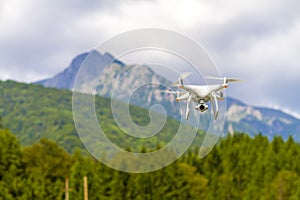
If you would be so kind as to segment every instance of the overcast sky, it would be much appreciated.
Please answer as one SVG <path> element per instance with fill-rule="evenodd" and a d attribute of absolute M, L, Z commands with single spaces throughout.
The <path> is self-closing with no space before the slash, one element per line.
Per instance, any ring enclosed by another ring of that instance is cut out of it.
<path fill-rule="evenodd" d="M 244 79 L 244 83 L 232 85 L 228 93 L 232 96 L 252 105 L 274 106 L 300 114 L 300 107 L 298 102 L 300 98 L 300 37 L 300 0 L 251 0 L 247 1 L 225 0 L 187 0 L 183 1 L 167 0 L 101 0 L 97 1 L 87 0 L 0 0 L 0 80 L 12 79 L 23 82 L 31 82 L 52 76 L 66 68 L 74 57 L 79 54 L 88 51 L 112 36 L 127 31 L 138 28 L 151 27 L 169 29 L 185 34 L 204 46 L 221 71 L 222 75 L 237 77 Z"/>

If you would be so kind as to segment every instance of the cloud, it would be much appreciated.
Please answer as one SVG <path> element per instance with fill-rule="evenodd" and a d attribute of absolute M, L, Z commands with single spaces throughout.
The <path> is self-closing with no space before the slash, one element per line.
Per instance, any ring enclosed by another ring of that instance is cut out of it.
<path fill-rule="evenodd" d="M 262 1 L 263 5 L 256 8 L 252 5 L 240 5 L 235 8 L 231 9 L 231 16 L 224 20 L 222 24 L 211 24 L 209 28 L 209 34 L 202 35 L 202 40 L 224 75 L 229 76 L 240 77 L 246 81 L 241 84 L 235 84 L 228 92 L 229 95 L 239 98 L 249 104 L 282 107 L 300 113 L 300 109 L 298 109 L 297 102 L 300 96 L 296 91 L 299 83 L 298 77 L 300 76 L 299 62 L 300 44 L 298 38 L 300 31 L 300 13 L 298 12 L 299 2 L 293 1 L 286 2 L 282 1 L 273 2 L 267 1 Z M 198 35 L 202 34 L 199 30 Z"/>
<path fill-rule="evenodd" d="M 67 0 L 41 1 L 29 0 L 1 0 L 0 8 L 0 79 L 12 79 L 20 81 L 30 82 L 49 77 L 63 70 L 75 55 L 89 50 L 114 35 L 137 28 L 152 27 L 170 29 L 185 34 L 200 43 L 205 47 L 224 75 L 239 77 L 245 79 L 244 84 L 236 84 L 228 91 L 230 95 L 241 99 L 247 103 L 258 105 L 284 106 L 300 113 L 297 105 L 300 94 L 296 93 L 299 74 L 299 64 L 300 46 L 298 37 L 300 32 L 300 1 L 296 0 L 279 1 L 265 0 L 244 1 L 228 0 L 201 1 L 197 0 L 178 1 L 168 0 L 119 0 L 113 1 L 107 0 L 93 1 Z M 283 99 L 279 94 L 285 95 Z"/>
<path fill-rule="evenodd" d="M 300 44 L 298 41 L 298 36 L 300 33 L 300 21 L 297 21 L 295 24 L 283 31 L 276 31 L 266 37 L 251 39 L 251 45 L 243 48 L 238 44 L 235 50 L 227 54 L 223 55 L 221 59 L 226 62 L 226 67 L 223 71 L 236 73 L 242 76 L 248 82 L 245 82 L 245 88 L 240 88 L 234 95 L 242 94 L 244 99 L 249 103 L 254 102 L 254 104 L 263 105 L 275 105 L 279 107 L 283 106 L 291 108 L 298 108 L 296 99 L 300 98 L 299 93 L 295 92 L 299 83 L 300 74 L 298 57 L 300 52 Z M 300 112 L 299 108 L 296 112 Z"/>
<path fill-rule="evenodd" d="M 108 11 L 113 4 L 105 3 L 110 1 L 47 1 L 43 0 L 39 1 L 29 0 L 23 1 L 7 0 L 3 2 L 2 11 L 0 17 L 0 26 L 1 30 L 0 35 L 1 46 L 0 51 L 1 59 L 0 66 L 1 78 L 9 78 L 21 81 L 29 82 L 50 76 L 66 67 L 74 55 L 90 49 L 98 43 L 97 38 L 91 40 L 88 33 L 78 27 L 76 22 L 90 14 L 88 13 L 104 10 Z M 23 76 L 25 70 L 27 75 Z"/>

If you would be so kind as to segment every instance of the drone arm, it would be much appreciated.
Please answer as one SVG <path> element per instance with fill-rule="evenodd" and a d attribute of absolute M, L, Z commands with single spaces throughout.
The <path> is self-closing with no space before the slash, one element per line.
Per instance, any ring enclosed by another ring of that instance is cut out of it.
<path fill-rule="evenodd" d="M 186 100 L 191 96 L 189 92 L 187 92 L 181 95 L 182 96 L 177 96 L 176 100 L 179 101 Z"/>
<path fill-rule="evenodd" d="M 215 92 L 214 91 L 211 95 L 211 102 L 213 110 L 214 116 L 215 121 L 217 119 L 219 110 L 218 105 L 217 97 Z"/>
<path fill-rule="evenodd" d="M 216 94 L 217 100 L 224 100 L 224 97 L 223 90 L 219 90 L 221 91 L 217 91 Z"/>
<path fill-rule="evenodd" d="M 188 96 L 188 92 L 184 92 L 176 91 L 176 96 L 179 97 L 183 96 L 184 97 Z M 184 99 L 183 98 L 183 100 L 184 100 Z"/>

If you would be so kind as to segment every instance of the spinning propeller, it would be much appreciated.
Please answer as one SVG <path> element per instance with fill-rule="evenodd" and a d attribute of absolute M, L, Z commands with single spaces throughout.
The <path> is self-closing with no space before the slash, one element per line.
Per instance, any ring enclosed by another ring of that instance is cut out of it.
<path fill-rule="evenodd" d="M 183 84 L 183 79 L 184 79 L 191 75 L 193 73 L 189 72 L 184 72 L 186 73 L 181 74 L 177 81 L 174 83 L 170 85 L 173 86 L 179 86 Z"/>
<path fill-rule="evenodd" d="M 184 92 L 169 90 L 161 90 L 161 92 L 169 94 L 173 94 L 177 96 L 177 97 L 182 95 L 188 92 Z"/>
<path fill-rule="evenodd" d="M 244 80 L 234 78 L 230 78 L 222 77 L 224 78 L 209 76 L 204 77 L 207 79 L 219 80 L 223 80 L 224 84 L 226 84 L 230 82 L 240 82 Z"/>

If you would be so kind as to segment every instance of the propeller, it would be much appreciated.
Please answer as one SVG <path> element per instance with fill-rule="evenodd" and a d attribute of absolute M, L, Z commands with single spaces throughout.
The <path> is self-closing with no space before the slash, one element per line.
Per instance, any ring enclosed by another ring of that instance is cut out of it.
<path fill-rule="evenodd" d="M 161 92 L 169 94 L 176 94 L 176 91 L 168 90 L 161 90 Z"/>
<path fill-rule="evenodd" d="M 189 72 L 184 72 L 184 73 L 180 75 L 180 78 L 184 79 L 191 75 L 193 73 Z"/>
<path fill-rule="evenodd" d="M 230 82 L 239 82 L 243 81 L 243 80 L 235 78 L 230 78 L 222 77 L 224 78 L 209 76 L 205 76 L 205 79 L 221 80 L 223 80 L 225 84 L 229 83 Z"/>
<path fill-rule="evenodd" d="M 188 92 L 184 92 L 169 90 L 161 90 L 161 92 L 169 94 L 173 94 L 177 96 L 178 97 Z"/>
<path fill-rule="evenodd" d="M 180 76 L 176 82 L 171 84 L 171 86 L 177 86 L 181 84 L 183 84 L 183 79 L 184 79 L 191 75 L 193 73 L 189 72 L 184 72 L 184 73 L 180 75 Z"/>
<path fill-rule="evenodd" d="M 169 85 L 172 86 L 177 87 L 179 84 L 177 81 L 171 84 Z"/>

